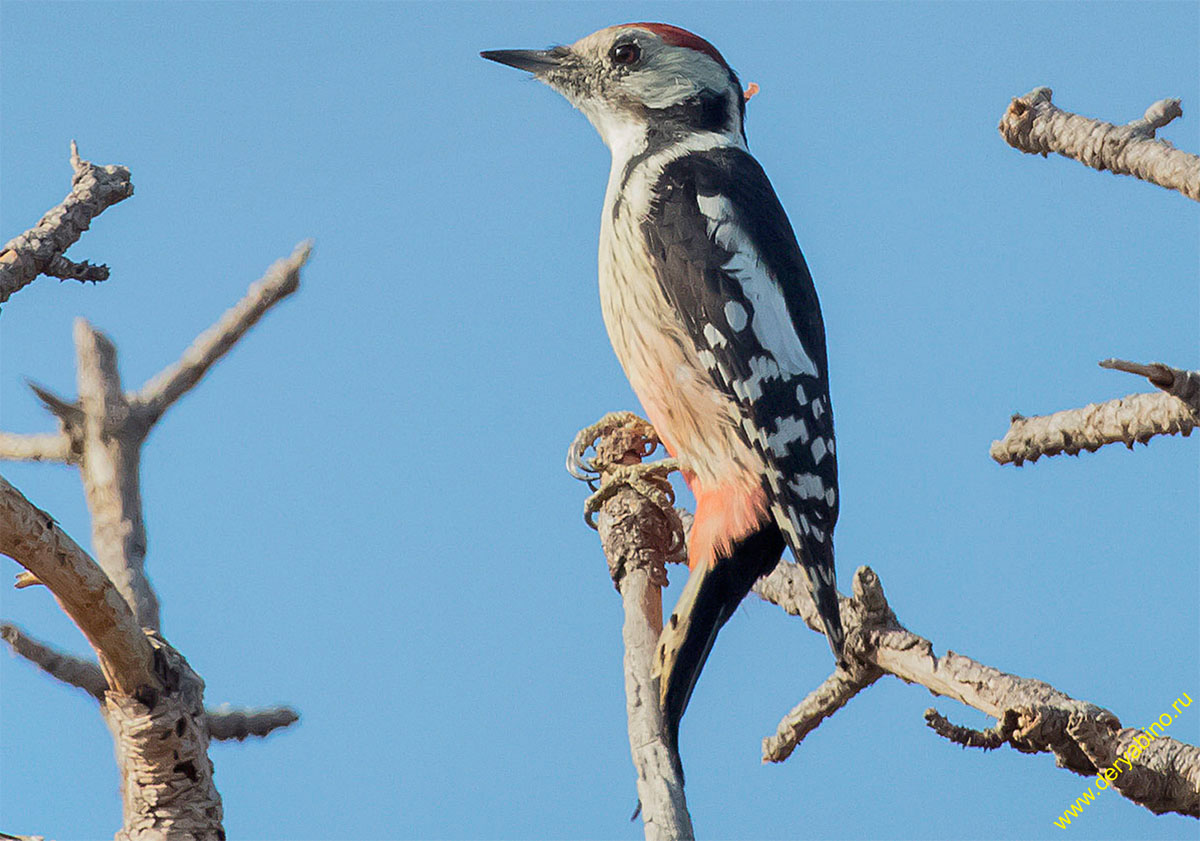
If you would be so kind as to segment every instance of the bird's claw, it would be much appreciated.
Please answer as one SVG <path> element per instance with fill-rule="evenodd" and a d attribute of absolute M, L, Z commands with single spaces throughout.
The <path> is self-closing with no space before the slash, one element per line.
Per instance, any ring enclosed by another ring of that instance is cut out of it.
<path fill-rule="evenodd" d="M 584 520 L 592 529 L 598 528 L 593 518 L 607 500 L 624 487 L 632 489 L 678 520 L 678 515 L 674 513 L 675 493 L 668 480 L 669 474 L 679 469 L 679 462 L 674 458 L 667 458 L 655 462 L 613 466 L 608 469 L 608 477 L 603 486 L 585 501 Z M 682 527 L 680 523 L 677 532 L 682 533 Z"/>
<path fill-rule="evenodd" d="M 604 465 L 597 465 L 594 460 L 588 457 L 588 452 L 601 437 L 623 426 L 629 426 L 639 432 L 645 443 L 640 454 L 642 458 L 650 455 L 657 445 L 658 440 L 651 425 L 633 412 L 619 411 L 607 414 L 596 423 L 583 429 L 576 435 L 569 448 L 566 460 L 566 470 L 575 478 L 586 482 L 594 492 Z"/>

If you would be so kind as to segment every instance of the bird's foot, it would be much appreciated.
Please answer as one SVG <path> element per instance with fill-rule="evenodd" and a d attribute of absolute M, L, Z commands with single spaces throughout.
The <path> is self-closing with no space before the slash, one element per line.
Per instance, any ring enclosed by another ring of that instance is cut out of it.
<path fill-rule="evenodd" d="M 594 492 L 585 502 L 584 519 L 590 527 L 597 528 L 594 516 L 621 488 L 630 488 L 660 509 L 670 522 L 674 537 L 666 559 L 672 563 L 686 558 L 686 525 L 681 517 L 689 514 L 674 507 L 675 497 L 668 475 L 681 467 L 674 457 L 650 463 L 642 461 L 653 453 L 660 442 L 654 426 L 631 411 L 611 412 L 577 434 L 568 451 L 566 470 L 573 476 L 587 483 Z M 595 454 L 589 457 L 589 452 L 594 446 Z"/>
<path fill-rule="evenodd" d="M 666 512 L 674 512 L 675 494 L 668 477 L 673 472 L 679 469 L 679 462 L 674 458 L 667 458 L 655 462 L 612 465 L 605 470 L 606 475 L 601 487 L 585 501 L 584 519 L 591 528 L 597 528 L 593 518 L 594 514 L 600 510 L 604 503 L 625 487 L 632 489 Z"/>
<path fill-rule="evenodd" d="M 659 442 L 653 426 L 647 421 L 630 411 L 618 411 L 607 414 L 597 422 L 581 430 L 575 437 L 569 448 L 565 468 L 574 478 L 587 482 L 594 492 L 600 475 L 609 464 L 619 464 L 642 460 L 653 453 Z M 594 459 L 587 456 L 588 450 L 597 445 L 600 440 L 618 430 L 622 433 L 598 448 Z"/>

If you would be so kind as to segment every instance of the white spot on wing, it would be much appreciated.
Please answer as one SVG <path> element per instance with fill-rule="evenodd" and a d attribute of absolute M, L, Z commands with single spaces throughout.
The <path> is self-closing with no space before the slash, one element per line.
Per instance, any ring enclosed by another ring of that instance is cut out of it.
<path fill-rule="evenodd" d="M 809 499 L 819 498 L 826 493 L 824 485 L 820 477 L 814 474 L 808 473 L 802 473 L 794 480 L 788 483 L 789 487 L 798 495 L 802 498 Z"/>
<path fill-rule="evenodd" d="M 767 380 L 779 378 L 779 369 L 772 357 L 760 355 L 753 357 L 749 360 L 750 376 L 745 380 L 732 383 L 735 392 L 739 397 L 752 401 L 756 400 L 762 396 L 762 383 Z"/>
<path fill-rule="evenodd" d="M 799 440 L 802 444 L 807 442 L 809 434 L 806 424 L 802 419 L 794 416 L 780 418 L 777 423 L 776 432 L 767 436 L 767 442 L 771 451 L 780 457 L 787 455 L 790 443 Z"/>
<path fill-rule="evenodd" d="M 710 347 L 721 347 L 727 344 L 726 337 L 713 324 L 709 323 L 704 325 L 703 334 Z"/>
<path fill-rule="evenodd" d="M 811 403 L 811 408 L 812 414 L 814 419 L 819 419 L 824 412 L 824 402 L 822 398 L 819 397 Z"/>
<path fill-rule="evenodd" d="M 825 496 L 826 504 L 831 507 L 834 505 L 837 497 L 837 493 L 835 488 L 831 487 L 826 490 Z"/>
<path fill-rule="evenodd" d="M 717 361 L 715 356 L 710 350 L 700 350 L 697 355 L 699 360 L 707 369 L 712 370 L 717 369 Z"/>
<path fill-rule="evenodd" d="M 725 197 L 698 195 L 697 200 L 701 211 L 707 218 L 707 231 L 718 244 L 732 254 L 724 267 L 740 284 L 753 309 L 752 329 L 761 346 L 771 354 L 778 366 L 780 376 L 786 379 L 797 374 L 818 375 L 818 371 L 796 332 L 779 283 L 767 270 L 748 236 L 736 222 L 732 205 Z"/>
<path fill-rule="evenodd" d="M 724 313 L 727 321 L 731 329 L 737 333 L 744 329 L 748 321 L 748 315 L 746 310 L 738 301 L 730 301 L 725 304 Z"/>
<path fill-rule="evenodd" d="M 813 456 L 814 462 L 819 464 L 827 453 L 828 449 L 827 440 L 821 437 L 817 437 L 812 441 L 811 450 Z"/>

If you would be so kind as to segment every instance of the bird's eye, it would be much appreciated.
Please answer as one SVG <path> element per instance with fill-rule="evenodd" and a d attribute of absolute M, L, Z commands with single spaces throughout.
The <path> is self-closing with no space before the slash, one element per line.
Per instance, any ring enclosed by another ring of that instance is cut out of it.
<path fill-rule="evenodd" d="M 612 61 L 618 65 L 629 66 L 635 64 L 641 57 L 641 48 L 635 43 L 626 43 L 617 45 L 612 48 L 611 55 Z"/>

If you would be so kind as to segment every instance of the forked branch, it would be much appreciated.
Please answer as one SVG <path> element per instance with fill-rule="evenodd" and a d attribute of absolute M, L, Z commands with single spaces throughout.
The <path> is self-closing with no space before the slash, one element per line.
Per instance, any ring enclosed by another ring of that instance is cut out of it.
<path fill-rule="evenodd" d="M 128 696 L 153 697 L 161 684 L 154 671 L 151 646 L 128 605 L 102 570 L 58 525 L 50 515 L 35 506 L 4 478 L 0 476 L 0 552 L 11 557 L 23 566 L 51 591 L 65 612 L 82 631 L 95 651 L 107 683 L 112 688 Z"/>
<path fill-rule="evenodd" d="M 103 701 L 108 687 L 100 667 L 92 662 L 60 650 L 50 644 L 35 638 L 13 624 L 0 622 L 0 635 L 15 653 L 37 666 L 50 676 L 66 684 L 82 690 L 98 701 Z M 250 737 L 264 737 L 274 730 L 290 726 L 299 720 L 299 713 L 285 706 L 256 709 L 239 709 L 227 705 L 206 709 L 206 716 L 210 737 L 217 740 L 233 740 L 242 741 Z"/>

